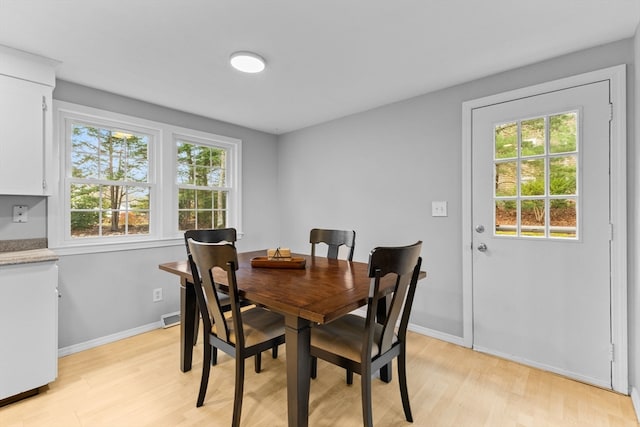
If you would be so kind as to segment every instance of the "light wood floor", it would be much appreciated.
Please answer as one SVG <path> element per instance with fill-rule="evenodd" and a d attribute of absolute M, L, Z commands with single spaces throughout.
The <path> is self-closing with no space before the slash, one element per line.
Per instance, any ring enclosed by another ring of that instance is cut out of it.
<path fill-rule="evenodd" d="M 107 426 L 111 427 L 164 426 L 230 426 L 233 392 L 233 360 L 224 354 L 219 354 L 219 364 L 212 369 L 205 406 L 195 408 L 201 365 L 201 342 L 195 350 L 194 369 L 186 374 L 179 371 L 179 327 L 158 330 L 61 358 L 59 362 L 59 377 L 44 393 L 0 408 L 0 427 L 25 426 Z M 634 426 L 638 426 L 630 398 L 420 335 L 411 332 L 409 343 L 409 387 L 414 418 L 413 425 L 404 420 L 396 373 L 390 385 L 374 379 L 373 394 L 374 422 L 377 427 L 420 426 Z M 273 360 L 267 352 L 263 357 L 263 372 L 254 374 L 252 361 L 247 361 L 242 426 L 286 427 L 285 348 L 281 348 L 279 359 Z M 353 387 L 345 385 L 343 371 L 319 360 L 318 379 L 311 382 L 310 411 L 310 426 L 348 427 L 362 425 L 361 416 L 359 376 L 355 375 Z"/>

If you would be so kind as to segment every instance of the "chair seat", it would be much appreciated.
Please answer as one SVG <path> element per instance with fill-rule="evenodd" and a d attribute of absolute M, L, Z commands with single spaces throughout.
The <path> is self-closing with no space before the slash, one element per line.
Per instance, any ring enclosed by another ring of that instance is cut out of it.
<path fill-rule="evenodd" d="M 348 314 L 327 324 L 314 326 L 311 330 L 311 346 L 318 348 L 354 361 L 360 363 L 363 343 L 363 336 L 365 335 L 366 319 L 360 316 L 352 314 Z M 376 323 L 374 333 L 374 340 L 371 353 L 372 359 L 379 354 L 379 347 L 377 344 L 380 340 L 382 332 L 382 325 Z M 394 333 L 393 340 L 394 344 L 397 340 L 397 337 Z"/>
<path fill-rule="evenodd" d="M 259 307 L 255 307 L 247 310 L 243 310 L 241 315 L 243 324 L 243 330 L 245 342 L 245 347 L 249 347 L 256 344 L 276 338 L 284 333 L 283 320 L 283 316 L 265 309 Z M 229 331 L 229 341 L 235 345 L 236 342 L 232 319 L 228 317 L 226 320 Z M 212 332 L 217 335 L 215 323 L 212 326 Z"/>

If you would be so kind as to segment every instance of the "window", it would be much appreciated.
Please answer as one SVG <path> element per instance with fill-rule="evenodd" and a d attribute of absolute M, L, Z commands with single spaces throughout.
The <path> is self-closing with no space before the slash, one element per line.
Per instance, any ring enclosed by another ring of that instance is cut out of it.
<path fill-rule="evenodd" d="M 122 129 L 109 128 L 91 123 L 69 120 L 70 149 L 69 158 L 71 175 L 67 180 L 69 203 L 70 238 L 76 238 L 139 234 L 149 234 L 149 218 L 151 189 L 149 171 L 149 147 L 153 139 L 151 135 L 133 132 Z"/>
<path fill-rule="evenodd" d="M 216 228 L 226 228 L 228 223 L 227 214 L 227 201 L 229 197 L 229 187 L 227 187 L 227 152 L 225 148 L 198 144 L 194 142 L 177 139 L 177 169 L 178 217 L 178 227 L 180 231 L 191 229 Z"/>
<path fill-rule="evenodd" d="M 562 113 L 498 124 L 494 129 L 494 213 L 495 235 L 540 238 L 578 239 L 578 111 Z"/>
<path fill-rule="evenodd" d="M 240 164 L 241 140 L 150 121 L 59 101 L 54 101 L 57 131 L 55 143 L 59 153 L 60 185 L 49 200 L 49 245 L 55 249 L 83 247 L 83 251 L 100 251 L 155 246 L 167 241 L 180 244 L 185 229 L 236 227 L 240 233 Z"/>

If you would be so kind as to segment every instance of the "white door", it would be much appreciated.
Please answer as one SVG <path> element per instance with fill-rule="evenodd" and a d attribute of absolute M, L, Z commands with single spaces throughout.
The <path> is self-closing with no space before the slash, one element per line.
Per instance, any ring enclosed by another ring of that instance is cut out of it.
<path fill-rule="evenodd" d="M 611 367 L 610 198 L 609 81 L 603 81 L 473 109 L 471 134 L 472 224 L 473 348 L 604 387 L 612 388 Z"/>

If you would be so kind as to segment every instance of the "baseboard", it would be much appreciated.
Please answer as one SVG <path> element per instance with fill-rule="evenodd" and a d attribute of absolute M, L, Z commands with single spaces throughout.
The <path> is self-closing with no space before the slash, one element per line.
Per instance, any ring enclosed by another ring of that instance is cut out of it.
<path fill-rule="evenodd" d="M 153 330 L 162 328 L 162 322 L 158 321 L 135 328 L 127 330 L 81 343 L 58 349 L 58 357 L 61 357 L 103 345 Z"/>
<path fill-rule="evenodd" d="M 635 387 L 631 387 L 631 397 L 633 406 L 635 410 L 636 416 L 638 420 L 639 423 L 640 421 L 640 394 L 639 390 Z"/>
<path fill-rule="evenodd" d="M 462 337 L 460 337 L 439 331 L 424 327 L 413 324 L 408 324 L 408 330 L 427 336 L 434 338 L 457 345 L 464 346 Z"/>

